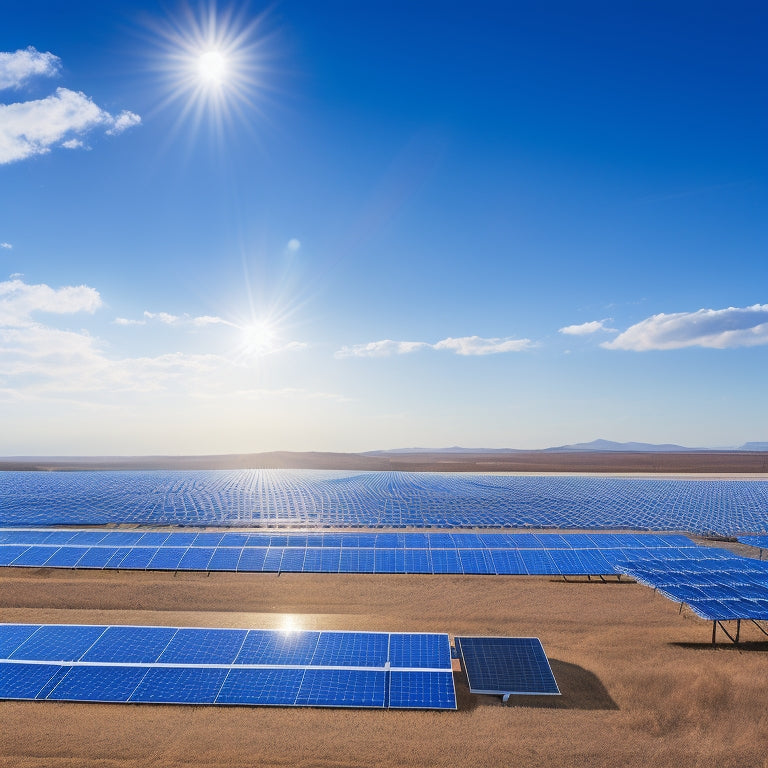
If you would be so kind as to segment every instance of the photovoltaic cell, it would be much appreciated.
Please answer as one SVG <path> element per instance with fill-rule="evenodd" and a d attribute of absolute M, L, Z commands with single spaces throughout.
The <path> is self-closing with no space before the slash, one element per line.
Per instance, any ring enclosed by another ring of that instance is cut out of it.
<path fill-rule="evenodd" d="M 486 637 L 456 637 L 455 642 L 465 670 L 471 692 L 490 694 L 542 694 L 555 695 L 560 693 L 539 638 Z"/>

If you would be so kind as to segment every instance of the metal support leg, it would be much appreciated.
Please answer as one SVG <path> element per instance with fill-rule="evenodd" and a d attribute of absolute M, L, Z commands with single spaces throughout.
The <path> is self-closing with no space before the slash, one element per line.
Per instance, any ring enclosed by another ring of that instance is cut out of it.
<path fill-rule="evenodd" d="M 713 620 L 712 641 L 712 645 L 715 646 L 716 644 L 716 630 L 717 622 Z"/>

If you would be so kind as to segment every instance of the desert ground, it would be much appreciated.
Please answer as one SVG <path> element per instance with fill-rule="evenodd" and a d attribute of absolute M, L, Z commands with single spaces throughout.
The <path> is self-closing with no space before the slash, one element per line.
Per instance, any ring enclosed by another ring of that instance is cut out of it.
<path fill-rule="evenodd" d="M 567 582 L 547 577 L 284 574 L 95 572 L 41 569 L 1 569 L 0 610 L 2 621 L 404 631 L 419 631 L 540 637 L 563 695 L 559 697 L 524 697 L 503 705 L 500 697 L 471 695 L 455 661 L 458 712 L 441 712 L 86 704 L 55 702 L 0 702 L 0 765 L 13 767 L 188 766 L 243 768 L 257 766 L 656 766 L 768 766 L 768 638 L 751 625 L 742 626 L 742 643 L 711 646 L 711 625 L 637 583 Z"/>

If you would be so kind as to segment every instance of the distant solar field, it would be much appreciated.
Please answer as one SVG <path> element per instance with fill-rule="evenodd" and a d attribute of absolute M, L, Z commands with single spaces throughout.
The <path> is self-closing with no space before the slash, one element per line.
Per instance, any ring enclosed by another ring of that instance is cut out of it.
<path fill-rule="evenodd" d="M 7 472 L 0 474 L 0 526 L 129 523 L 182 525 L 423 528 L 500 527 L 672 530 L 729 535 L 768 532 L 768 482 L 751 480 L 687 480 L 570 476 L 524 476 L 444 473 L 368 472 L 278 470 L 223 470 L 215 471 L 35 472 Z"/>

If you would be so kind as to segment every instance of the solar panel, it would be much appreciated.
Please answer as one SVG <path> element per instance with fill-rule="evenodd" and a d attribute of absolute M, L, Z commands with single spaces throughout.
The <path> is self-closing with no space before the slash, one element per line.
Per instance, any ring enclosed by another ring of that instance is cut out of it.
<path fill-rule="evenodd" d="M 500 694 L 506 697 L 511 694 L 529 694 L 556 695 L 560 692 L 539 638 L 487 637 L 456 637 L 455 642 L 467 676 L 471 693 Z"/>
<path fill-rule="evenodd" d="M 448 636 L 436 634 L 363 632 L 330 632 L 114 626 L 46 625 L 0 625 L 0 699 L 42 699 L 109 702 L 266 705 L 443 709 L 456 707 Z"/>

